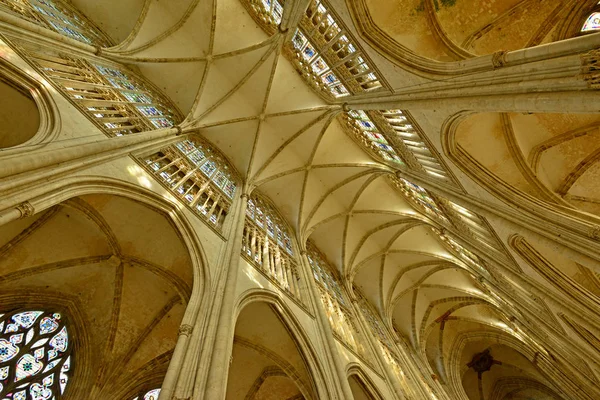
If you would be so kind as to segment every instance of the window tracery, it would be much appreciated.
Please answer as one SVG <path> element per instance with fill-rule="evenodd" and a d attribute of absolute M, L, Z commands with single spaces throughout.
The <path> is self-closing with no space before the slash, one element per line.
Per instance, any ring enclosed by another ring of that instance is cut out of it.
<path fill-rule="evenodd" d="M 133 398 L 133 400 L 158 400 L 159 395 L 161 391 L 161 389 L 154 389 L 149 391 L 142 395 Z"/>
<path fill-rule="evenodd" d="M 65 320 L 62 314 L 42 311 L 19 311 L 0 315 L 0 398 L 10 400 L 58 400 L 62 398 L 68 383 L 72 362 L 71 345 Z"/>
<path fill-rule="evenodd" d="M 429 193 L 427 190 L 403 178 L 392 177 L 391 180 L 394 186 L 400 190 L 410 202 L 416 206 L 418 210 L 426 212 L 424 213 L 437 221 L 446 224 L 450 223 L 448 219 L 433 197 Z"/>
<path fill-rule="evenodd" d="M 396 150 L 379 130 L 367 114 L 367 113 L 361 110 L 354 110 L 344 114 L 345 118 L 346 124 L 357 139 L 366 147 L 374 151 L 376 155 L 386 161 L 395 162 L 404 166 L 404 162 Z"/>
<path fill-rule="evenodd" d="M 295 65 L 321 89 L 327 92 L 336 98 L 383 88 L 382 81 L 364 52 L 357 46 L 355 41 L 328 4 L 322 0 L 313 0 L 307 9 L 293 37 L 292 42 L 287 45 L 288 53 L 292 55 Z"/>
<path fill-rule="evenodd" d="M 118 136 L 158 129 L 172 127 L 182 119 L 168 99 L 161 95 L 142 79 L 127 69 L 116 64 L 109 64 L 105 61 L 77 58 L 62 54 L 53 54 L 43 51 L 30 49 L 28 53 L 46 76 L 52 81 L 105 132 L 111 136 Z"/>
<path fill-rule="evenodd" d="M 394 348 L 393 344 L 386 333 L 383 324 L 383 322 L 372 308 L 367 299 L 359 293 L 359 307 L 369 326 L 379 346 L 388 365 L 391 365 L 394 372 L 399 379 L 404 380 L 404 373 L 401 368 L 401 364 Z"/>
<path fill-rule="evenodd" d="M 268 30 L 270 34 L 274 33 L 281 22 L 283 14 L 283 8 L 284 0 L 248 0 L 254 15 L 258 17 L 263 26 Z"/>
<path fill-rule="evenodd" d="M 84 43 L 101 47 L 108 47 L 112 46 L 109 39 L 83 15 L 68 3 L 60 0 L 0 0 L 0 9 L 4 9 L 17 14 L 23 18 L 38 25 L 52 30 L 58 33 Z"/>
<path fill-rule="evenodd" d="M 484 276 L 489 277 L 490 275 L 483 261 L 479 257 L 459 243 L 456 239 L 446 232 L 432 227 L 433 232 L 438 236 L 443 244 L 455 255 L 461 260 Z"/>
<path fill-rule="evenodd" d="M 307 244 L 307 257 L 317 284 L 321 297 L 321 301 L 327 314 L 332 330 L 337 337 L 365 360 L 370 362 L 370 357 L 359 332 L 353 321 L 352 310 L 344 294 L 338 277 L 334 272 L 334 267 L 330 265 L 322 254 L 310 240 Z"/>
<path fill-rule="evenodd" d="M 408 166 L 414 169 L 421 170 L 438 179 L 450 181 L 450 178 L 445 168 L 429 148 L 425 140 L 417 130 L 407 114 L 401 110 L 368 111 L 358 110 L 352 110 L 346 113 L 342 114 L 342 118 L 352 134 L 369 150 L 375 153 L 375 156 L 386 161 Z"/>
<path fill-rule="evenodd" d="M 292 246 L 290 231 L 287 225 L 272 205 L 262 196 L 255 193 L 248 199 L 242 242 L 242 255 L 253 265 L 276 283 L 282 289 L 300 301 L 304 302 L 298 282 L 300 278 L 297 267 Z"/>
<path fill-rule="evenodd" d="M 219 153 L 208 144 L 197 138 L 189 138 L 164 148 L 144 158 L 143 162 L 154 176 L 165 184 L 173 194 L 190 207 L 198 215 L 220 230 L 231 207 L 239 181 L 232 167 Z"/>
<path fill-rule="evenodd" d="M 333 99 L 380 89 L 384 87 L 383 81 L 371 62 L 363 51 L 356 45 L 356 41 L 341 22 L 341 18 L 335 15 L 330 6 L 324 0 L 313 0 L 303 16 L 290 41 L 285 44 L 284 52 L 303 76 L 318 90 Z M 274 34 L 277 30 L 282 18 L 285 1 L 281 0 L 243 0 L 244 4 L 256 21 L 270 34 Z"/>
<path fill-rule="evenodd" d="M 446 180 L 450 180 L 449 175 L 436 157 L 429 148 L 424 139 L 415 128 L 414 124 L 410 121 L 406 113 L 401 110 L 384 110 L 384 111 L 374 113 L 381 115 L 385 121 L 384 125 L 385 131 L 393 132 L 393 136 L 397 139 L 401 140 L 402 142 L 420 164 L 427 173 L 437 178 Z"/>

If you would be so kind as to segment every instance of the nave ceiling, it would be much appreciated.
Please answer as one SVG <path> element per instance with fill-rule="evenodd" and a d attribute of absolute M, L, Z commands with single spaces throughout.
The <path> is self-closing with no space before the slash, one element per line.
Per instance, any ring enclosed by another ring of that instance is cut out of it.
<path fill-rule="evenodd" d="M 469 398 L 476 398 L 476 389 L 482 380 L 487 399 L 521 398 L 566 399 L 569 392 L 554 382 L 551 372 L 535 365 L 536 353 L 552 358 L 520 324 L 522 317 L 479 279 L 478 270 L 442 239 L 455 233 L 422 209 L 393 184 L 394 165 L 373 157 L 350 135 L 342 117 L 342 100 L 330 101 L 312 89 L 285 56 L 285 43 L 291 39 L 290 32 L 265 33 L 238 0 L 164 0 L 131 2 L 71 0 L 81 10 L 119 44 L 101 51 L 101 55 L 134 67 L 172 99 L 185 117 L 182 127 L 197 127 L 198 134 L 216 146 L 230 161 L 244 181 L 245 190 L 258 190 L 270 198 L 293 229 L 300 243 L 312 240 L 334 265 L 350 293 L 359 290 L 406 343 L 430 362 L 432 372 L 445 383 L 461 381 Z M 597 186 L 597 115 L 484 113 L 464 116 L 453 135 L 458 149 L 509 188 L 584 213 L 597 214 L 600 196 Z M 503 1 L 481 4 L 477 1 L 397 0 L 360 0 L 375 24 L 398 44 L 421 57 L 446 62 L 563 39 L 565 28 L 550 29 L 556 18 L 577 8 L 575 2 Z M 500 255 L 509 269 L 562 296 L 565 288 L 553 284 L 517 250 L 524 241 L 508 240 L 515 231 L 497 221 L 487 221 L 467 211 L 485 236 L 492 239 L 476 253 Z M 373 50 L 352 23 L 356 17 L 341 0 L 330 3 L 375 65 L 386 84 L 382 91 L 389 93 L 423 83 L 423 79 L 392 63 L 390 58 Z M 565 284 L 582 285 L 597 302 L 597 272 L 566 258 L 533 237 L 525 237 L 554 265 L 568 266 L 558 273 Z M 559 319 L 560 309 L 537 298 L 539 311 L 556 319 L 557 329 L 587 346 L 564 319 Z M 473 187 L 468 175 L 440 156 L 449 178 L 447 182 L 460 190 Z M 497 362 L 488 373 L 480 374 L 465 365 L 487 350 Z M 598 356 L 585 363 L 578 352 L 568 361 L 582 367 L 597 383 Z M 489 258 L 481 257 L 478 264 L 491 282 L 503 274 Z M 245 326 L 242 318 L 233 348 L 243 357 L 253 358 L 243 340 Z M 444 151 L 440 130 L 425 132 L 435 156 Z M 275 372 L 269 382 L 296 397 L 296 388 Z M 102 204 L 107 199 L 82 199 L 72 203 L 82 208 L 84 202 Z M 519 287 L 515 296 L 532 301 L 526 289 Z M 435 110 L 437 119 L 449 110 Z M 266 309 L 256 315 L 271 317 Z M 247 393 L 247 387 L 232 389 Z"/>

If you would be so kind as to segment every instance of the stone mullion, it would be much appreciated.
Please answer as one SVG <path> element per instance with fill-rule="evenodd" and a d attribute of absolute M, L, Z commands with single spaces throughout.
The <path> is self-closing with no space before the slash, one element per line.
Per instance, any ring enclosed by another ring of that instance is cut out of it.
<path fill-rule="evenodd" d="M 312 0 L 285 0 L 283 8 L 283 14 L 279 29 L 283 32 L 291 32 L 292 35 L 295 30 L 299 25 L 307 10 Z"/>

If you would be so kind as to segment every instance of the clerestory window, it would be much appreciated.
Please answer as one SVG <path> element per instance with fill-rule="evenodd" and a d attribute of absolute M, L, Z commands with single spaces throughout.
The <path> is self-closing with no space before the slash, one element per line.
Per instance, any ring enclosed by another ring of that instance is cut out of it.
<path fill-rule="evenodd" d="M 349 95 L 362 93 L 383 88 L 384 84 L 380 74 L 359 46 L 341 20 L 324 0 L 313 0 L 309 5 L 298 26 L 293 32 L 292 40 L 286 43 L 284 52 L 298 70 L 309 82 L 315 88 L 331 98 L 342 98 Z M 282 20 L 285 0 L 244 0 L 243 2 L 254 18 L 269 34 L 274 34 Z"/>
<path fill-rule="evenodd" d="M 307 258 L 311 267 L 316 283 L 321 295 L 321 300 L 332 329 L 334 333 L 339 339 L 367 361 L 371 361 L 369 354 L 364 345 L 364 341 L 355 324 L 353 316 L 353 312 L 343 292 L 340 280 L 334 271 L 334 267 L 329 263 L 321 252 L 316 247 L 310 240 L 307 244 Z"/>
<path fill-rule="evenodd" d="M 239 179 L 233 168 L 218 151 L 207 143 L 196 137 L 178 142 L 146 157 L 142 161 L 150 171 L 157 179 L 165 184 L 171 192 L 192 209 L 195 213 L 220 230 L 230 209 L 238 184 Z"/>
<path fill-rule="evenodd" d="M 305 300 L 300 289 L 299 282 L 300 278 L 292 245 L 291 230 L 272 204 L 263 196 L 254 192 L 247 203 L 245 224 L 242 241 L 242 254 L 246 260 L 274 282 L 278 286 L 294 298 L 304 304 Z"/>
<path fill-rule="evenodd" d="M 84 43 L 101 47 L 108 47 L 112 46 L 109 39 L 90 21 L 82 14 L 67 2 L 59 0 L 0 0 L 0 9 L 4 9 L 17 14 L 21 17 L 36 24 L 76 40 Z"/>
<path fill-rule="evenodd" d="M 103 60 L 76 58 L 58 53 L 52 53 L 39 49 L 28 49 L 29 54 L 45 75 L 52 81 L 86 114 L 105 132 L 111 136 L 121 136 L 134 133 L 172 127 L 182 119 L 171 102 L 151 87 L 146 81 L 129 70 L 117 64 L 109 64 Z"/>

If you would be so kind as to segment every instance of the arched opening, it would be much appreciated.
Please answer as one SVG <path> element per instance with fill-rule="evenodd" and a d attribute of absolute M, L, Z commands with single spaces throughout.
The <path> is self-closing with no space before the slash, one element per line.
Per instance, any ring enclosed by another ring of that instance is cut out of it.
<path fill-rule="evenodd" d="M 40 124 L 40 115 L 35 101 L 28 88 L 18 83 L 10 76 L 12 69 L 8 69 L 0 62 L 0 148 L 6 148 L 16 146 L 26 142 L 35 136 L 38 131 Z"/>
<path fill-rule="evenodd" d="M 69 398 L 104 399 L 132 399 L 161 386 L 177 341 L 179 327 L 192 291 L 193 271 L 188 249 L 182 241 L 180 234 L 166 214 L 132 199 L 106 194 L 93 194 L 70 199 L 37 214 L 0 227 L 0 301 L 2 314 L 14 308 L 52 311 L 66 309 L 74 327 L 69 333 L 74 343 L 73 376 L 67 388 Z"/>
<path fill-rule="evenodd" d="M 245 399 L 316 399 L 318 398 L 306 357 L 303 353 L 297 339 L 292 335 L 289 327 L 275 306 L 265 302 L 255 302 L 244 307 L 238 317 L 233 344 L 232 362 L 230 366 L 226 398 L 230 400 Z"/>
<path fill-rule="evenodd" d="M 354 399 L 355 400 L 378 400 L 382 398 L 379 395 L 373 394 L 372 390 L 369 388 L 369 384 L 358 374 L 354 373 L 356 374 L 351 374 L 348 378 L 349 383 Z"/>

